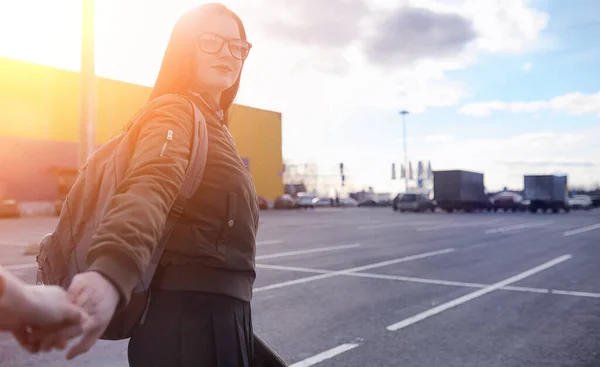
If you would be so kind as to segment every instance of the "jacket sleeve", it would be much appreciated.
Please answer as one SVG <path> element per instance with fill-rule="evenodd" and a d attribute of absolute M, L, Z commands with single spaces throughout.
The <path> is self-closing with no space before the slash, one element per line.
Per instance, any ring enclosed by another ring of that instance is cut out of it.
<path fill-rule="evenodd" d="M 97 271 L 106 277 L 119 291 L 121 297 L 119 309 L 128 304 L 132 291 L 149 263 L 153 251 L 165 227 L 168 214 L 182 186 L 190 155 L 193 129 L 193 106 L 183 100 L 158 107 L 148 114 L 140 124 L 139 133 L 130 165 L 123 179 L 115 189 L 115 194 L 111 197 L 107 213 L 101 221 L 93 238 L 87 259 L 89 271 Z"/>

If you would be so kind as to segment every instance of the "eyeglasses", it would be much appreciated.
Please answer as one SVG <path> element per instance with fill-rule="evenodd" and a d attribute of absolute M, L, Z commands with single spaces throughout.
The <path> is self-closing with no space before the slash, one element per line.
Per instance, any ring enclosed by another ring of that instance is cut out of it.
<path fill-rule="evenodd" d="M 231 55 L 238 60 L 245 60 L 247 57 L 252 46 L 252 44 L 243 40 L 235 38 L 228 38 L 212 33 L 202 33 L 199 38 L 199 46 L 202 51 L 208 54 L 215 54 L 221 51 L 221 50 L 226 43 Z"/>

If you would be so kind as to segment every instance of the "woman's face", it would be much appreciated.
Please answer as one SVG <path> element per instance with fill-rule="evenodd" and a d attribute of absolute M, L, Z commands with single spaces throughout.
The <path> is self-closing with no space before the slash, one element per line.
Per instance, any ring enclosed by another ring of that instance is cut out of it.
<path fill-rule="evenodd" d="M 196 55 L 194 64 L 195 78 L 196 83 L 216 98 L 218 102 L 223 91 L 233 86 L 241 71 L 243 60 L 247 55 L 247 43 L 240 39 L 240 29 L 232 16 L 221 12 L 212 12 L 202 17 L 200 22 L 201 26 L 197 33 L 196 40 Z"/>

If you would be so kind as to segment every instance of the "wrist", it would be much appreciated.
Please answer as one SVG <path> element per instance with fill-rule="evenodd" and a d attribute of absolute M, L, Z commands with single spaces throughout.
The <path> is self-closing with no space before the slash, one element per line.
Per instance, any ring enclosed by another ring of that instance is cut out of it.
<path fill-rule="evenodd" d="M 102 272 L 94 270 L 91 271 L 91 273 L 95 273 L 98 277 L 102 279 L 102 281 L 104 284 L 104 288 L 108 290 L 112 299 L 115 299 L 117 304 L 118 304 L 121 298 L 119 290 L 115 283 L 108 277 L 103 274 Z"/>
<path fill-rule="evenodd" d="M 19 309 L 23 311 L 29 306 L 30 302 L 33 298 L 31 292 L 30 286 L 23 282 L 15 276 L 7 271 L 1 271 L 3 269 L 0 269 L 0 282 L 2 285 L 2 292 L 0 295 L 0 306 L 1 306 L 7 309 Z"/>
<path fill-rule="evenodd" d="M 118 254 L 109 254 L 92 259 L 94 260 L 89 266 L 88 271 L 94 271 L 100 273 L 106 279 L 112 283 L 119 293 L 119 309 L 125 307 L 129 302 L 130 296 L 140 277 L 139 272 L 134 263 L 129 257 Z"/>

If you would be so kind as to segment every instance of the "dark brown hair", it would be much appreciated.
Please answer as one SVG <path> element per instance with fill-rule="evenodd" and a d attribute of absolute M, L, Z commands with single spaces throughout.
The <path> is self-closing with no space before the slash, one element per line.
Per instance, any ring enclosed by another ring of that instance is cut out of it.
<path fill-rule="evenodd" d="M 164 54 L 160 70 L 150 96 L 150 100 L 165 94 L 184 94 L 192 89 L 193 77 L 193 65 L 195 48 L 198 48 L 195 29 L 200 17 L 206 12 L 218 12 L 227 14 L 233 17 L 238 26 L 241 40 L 247 41 L 246 31 L 240 18 L 232 11 L 223 5 L 216 3 L 210 3 L 201 5 L 188 11 L 181 16 L 174 27 L 168 44 Z M 223 92 L 218 104 L 225 113 L 232 104 L 238 94 L 241 72 L 233 86 Z"/>

